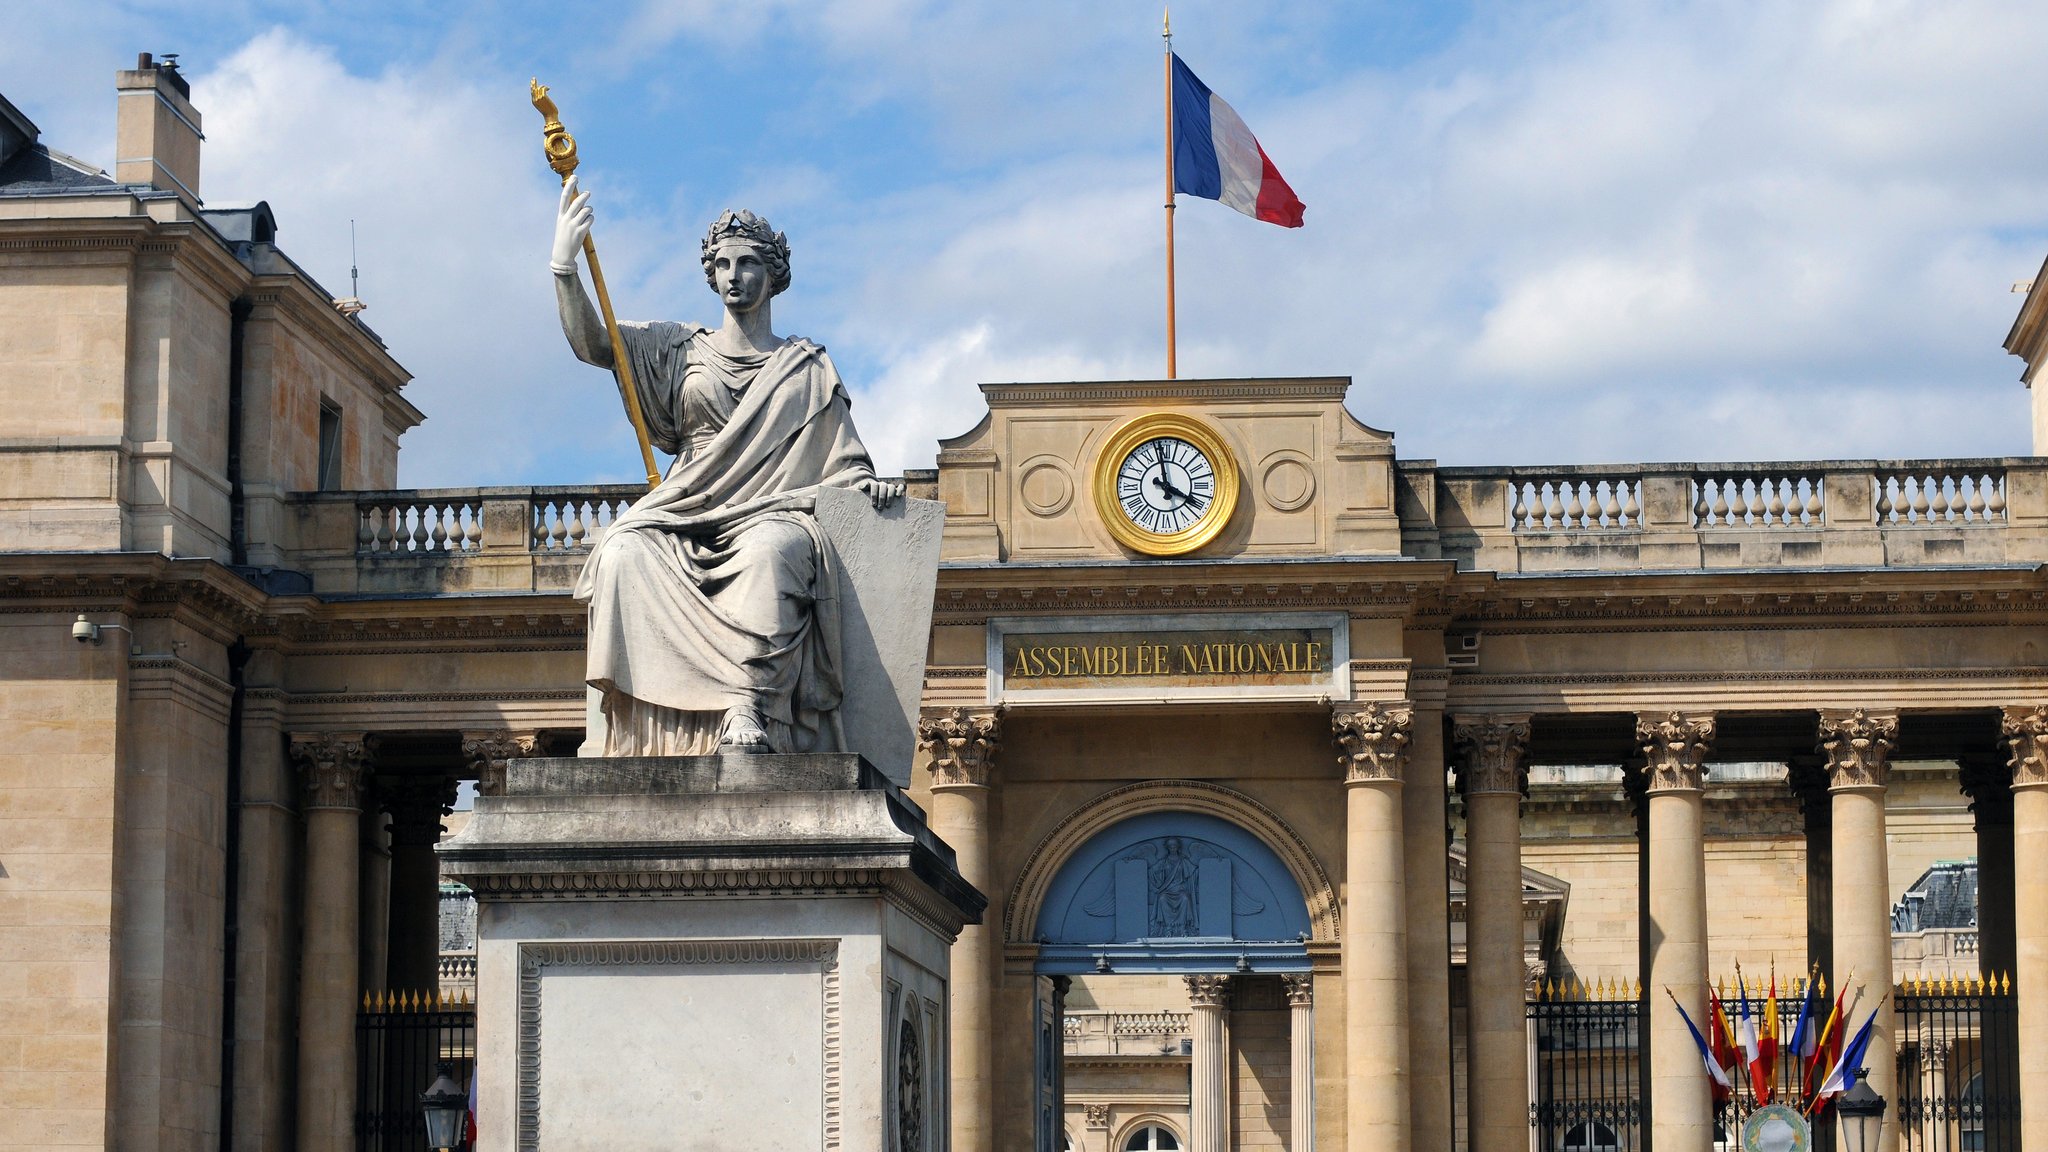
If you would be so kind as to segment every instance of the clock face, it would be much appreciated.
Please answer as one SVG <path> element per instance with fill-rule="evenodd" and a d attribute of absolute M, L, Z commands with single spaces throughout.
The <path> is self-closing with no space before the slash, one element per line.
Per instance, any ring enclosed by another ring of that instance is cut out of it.
<path fill-rule="evenodd" d="M 1198 446 L 1176 435 L 1159 435 L 1142 441 L 1124 455 L 1117 468 L 1116 493 L 1119 506 L 1130 523 L 1146 532 L 1161 535 L 1173 535 L 1187 530 L 1200 522 L 1216 500 L 1216 472 L 1214 464 Z"/>
<path fill-rule="evenodd" d="M 1232 519 L 1239 482 L 1238 465 L 1225 439 L 1202 418 L 1175 412 L 1154 412 L 1130 419 L 1107 438 L 1095 459 L 1094 484 L 1096 505 L 1106 529 L 1117 542 L 1136 552 L 1153 556 L 1177 556 L 1197 550 L 1215 540 Z"/>

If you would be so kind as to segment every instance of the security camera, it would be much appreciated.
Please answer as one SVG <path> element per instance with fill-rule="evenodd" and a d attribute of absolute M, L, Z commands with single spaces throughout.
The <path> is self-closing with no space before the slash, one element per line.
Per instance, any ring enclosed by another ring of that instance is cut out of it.
<path fill-rule="evenodd" d="M 71 635 L 74 640 L 82 644 L 101 644 L 101 632 L 100 627 L 89 620 L 84 614 L 80 614 L 71 626 Z"/>

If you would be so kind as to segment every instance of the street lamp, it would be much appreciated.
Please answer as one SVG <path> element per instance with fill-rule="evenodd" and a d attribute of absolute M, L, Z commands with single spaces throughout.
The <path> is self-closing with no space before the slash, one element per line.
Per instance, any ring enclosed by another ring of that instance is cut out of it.
<path fill-rule="evenodd" d="M 1842 1128 L 1846 1138 L 1847 1152 L 1875 1152 L 1880 1146 L 1883 1117 L 1888 1103 L 1869 1085 L 1867 1069 L 1858 1069 L 1856 1085 L 1836 1101 L 1836 1108 L 1843 1121 Z"/>
<path fill-rule="evenodd" d="M 467 1108 L 467 1096 L 453 1078 L 451 1065 L 444 1063 L 439 1066 L 437 1077 L 420 1098 L 429 1146 L 445 1152 L 460 1145 Z"/>

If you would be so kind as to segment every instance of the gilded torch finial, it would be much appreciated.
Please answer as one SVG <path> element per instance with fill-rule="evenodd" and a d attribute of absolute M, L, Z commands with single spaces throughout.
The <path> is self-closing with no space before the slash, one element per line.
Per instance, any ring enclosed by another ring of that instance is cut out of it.
<path fill-rule="evenodd" d="M 574 172 L 578 164 L 576 143 L 560 120 L 557 107 L 548 95 L 549 89 L 535 79 L 530 80 L 532 105 L 544 116 L 544 151 L 551 169 L 565 180 Z"/>

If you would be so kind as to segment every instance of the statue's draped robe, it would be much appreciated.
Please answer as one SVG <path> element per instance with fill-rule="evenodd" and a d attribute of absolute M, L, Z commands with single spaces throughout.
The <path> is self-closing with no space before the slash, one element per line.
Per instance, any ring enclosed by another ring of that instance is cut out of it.
<path fill-rule="evenodd" d="M 583 570 L 574 595 L 589 604 L 587 679 L 604 697 L 608 755 L 699 754 L 712 751 L 727 711 L 751 704 L 777 752 L 841 750 L 838 589 L 831 551 L 812 514 L 819 486 L 847 487 L 873 476 L 871 461 L 853 429 L 847 392 L 822 348 L 795 337 L 768 354 L 734 357 L 712 348 L 701 325 L 658 323 L 620 325 L 651 441 L 677 458 L 662 481 L 609 527 Z"/>

